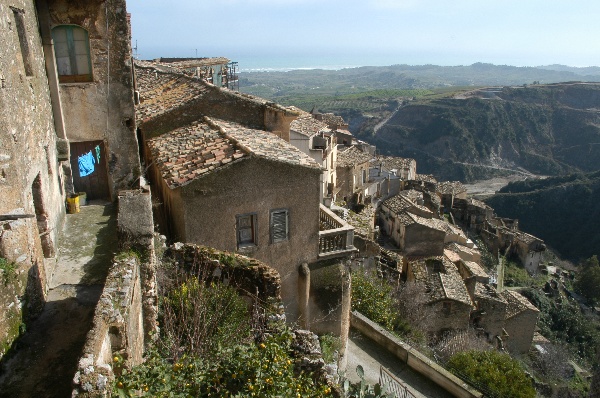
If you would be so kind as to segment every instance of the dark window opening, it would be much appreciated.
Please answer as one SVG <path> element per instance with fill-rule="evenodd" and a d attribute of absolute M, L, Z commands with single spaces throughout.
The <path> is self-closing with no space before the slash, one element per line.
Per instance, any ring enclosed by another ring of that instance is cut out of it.
<path fill-rule="evenodd" d="M 236 222 L 237 242 L 238 248 L 240 247 L 252 245 L 257 245 L 256 220 L 256 214 L 248 214 L 240 215 L 236 216 Z"/>
<path fill-rule="evenodd" d="M 42 183 L 40 174 L 38 174 L 32 185 L 32 192 L 33 202 L 36 218 L 37 226 L 39 233 L 42 248 L 45 259 L 46 258 L 54 257 L 55 253 L 55 249 L 50 234 L 49 222 L 47 213 L 44 206 Z"/>

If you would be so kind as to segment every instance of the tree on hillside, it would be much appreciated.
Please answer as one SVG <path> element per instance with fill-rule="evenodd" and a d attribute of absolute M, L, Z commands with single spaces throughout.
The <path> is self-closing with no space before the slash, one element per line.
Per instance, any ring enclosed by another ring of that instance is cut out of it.
<path fill-rule="evenodd" d="M 592 305 L 597 305 L 600 301 L 600 264 L 596 255 L 595 255 L 581 262 L 580 265 L 582 268 L 577 277 L 574 286 L 576 291 L 588 299 Z"/>

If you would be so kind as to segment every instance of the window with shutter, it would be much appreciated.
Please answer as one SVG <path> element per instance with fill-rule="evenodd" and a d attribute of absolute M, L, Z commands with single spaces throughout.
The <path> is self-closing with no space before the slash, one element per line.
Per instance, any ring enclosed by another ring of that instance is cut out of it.
<path fill-rule="evenodd" d="M 288 235 L 289 231 L 288 224 L 288 210 L 272 210 L 271 213 L 271 242 L 274 243 L 283 241 L 288 240 Z"/>
<path fill-rule="evenodd" d="M 62 83 L 89 82 L 93 81 L 91 67 L 90 50 L 88 32 L 84 29 L 78 26 L 72 25 L 60 25 L 52 29 L 52 34 L 54 45 L 56 61 L 58 70 L 59 80 Z"/>
<path fill-rule="evenodd" d="M 236 216 L 236 224 L 237 242 L 238 248 L 240 247 L 252 245 L 257 245 L 256 222 L 256 213 L 248 214 L 240 215 Z"/>

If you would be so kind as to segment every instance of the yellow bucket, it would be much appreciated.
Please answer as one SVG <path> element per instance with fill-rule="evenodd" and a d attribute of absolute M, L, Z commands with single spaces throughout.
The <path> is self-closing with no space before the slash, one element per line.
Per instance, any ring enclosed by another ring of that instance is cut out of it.
<path fill-rule="evenodd" d="M 72 214 L 79 213 L 80 211 L 79 196 L 77 195 L 73 195 L 67 198 L 67 213 Z"/>

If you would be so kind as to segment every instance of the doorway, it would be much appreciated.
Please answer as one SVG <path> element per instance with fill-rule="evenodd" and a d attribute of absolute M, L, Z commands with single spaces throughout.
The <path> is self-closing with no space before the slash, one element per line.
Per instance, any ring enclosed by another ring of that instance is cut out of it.
<path fill-rule="evenodd" d="M 88 200 L 99 199 L 110 199 L 110 193 L 108 181 L 107 159 L 105 145 L 104 141 L 85 141 L 83 142 L 71 142 L 70 146 L 71 154 L 71 165 L 75 192 L 86 192 Z"/>

